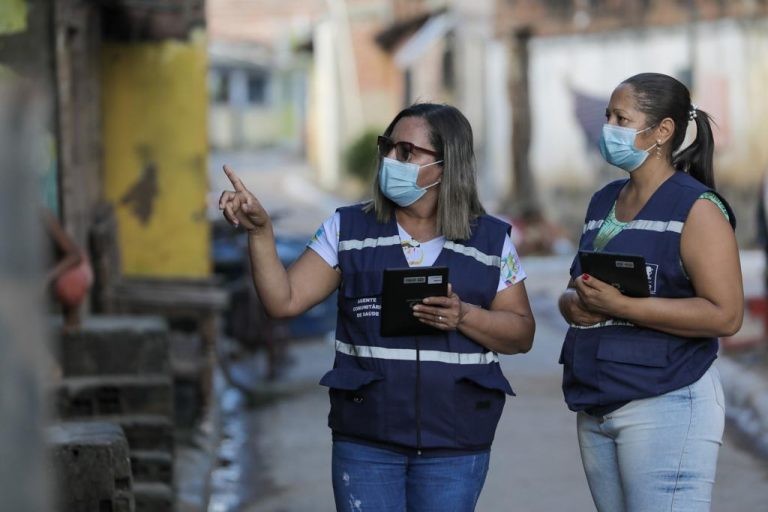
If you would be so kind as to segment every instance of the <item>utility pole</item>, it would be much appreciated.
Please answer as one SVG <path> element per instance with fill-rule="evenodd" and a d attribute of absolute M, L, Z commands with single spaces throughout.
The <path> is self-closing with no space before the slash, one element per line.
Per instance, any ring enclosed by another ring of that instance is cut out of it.
<path fill-rule="evenodd" d="M 535 180 L 530 167 L 529 157 L 531 141 L 531 111 L 529 89 L 529 42 L 532 31 L 530 27 L 513 29 L 510 43 L 508 88 L 510 101 L 512 125 L 511 136 L 513 184 L 508 194 L 507 208 L 517 213 L 527 209 L 539 209 L 539 202 Z"/>

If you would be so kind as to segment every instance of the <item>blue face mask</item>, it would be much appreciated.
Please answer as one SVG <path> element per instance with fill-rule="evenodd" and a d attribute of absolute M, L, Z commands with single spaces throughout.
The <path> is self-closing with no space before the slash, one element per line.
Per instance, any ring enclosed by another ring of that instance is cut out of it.
<path fill-rule="evenodd" d="M 636 135 L 650 129 L 650 127 L 638 131 L 631 128 L 627 128 L 609 124 L 604 124 L 599 144 L 601 154 L 608 163 L 630 172 L 640 167 L 649 155 L 648 151 L 657 145 L 656 144 L 645 150 L 636 148 L 634 143 Z"/>
<path fill-rule="evenodd" d="M 379 177 L 379 187 L 382 193 L 388 198 L 400 206 L 405 207 L 411 205 L 423 196 L 428 189 L 440 183 L 440 180 L 426 187 L 421 187 L 417 185 L 418 173 L 420 168 L 437 164 L 442 162 L 442 160 L 422 166 L 414 163 L 402 162 L 391 158 L 383 157 L 381 163 Z"/>

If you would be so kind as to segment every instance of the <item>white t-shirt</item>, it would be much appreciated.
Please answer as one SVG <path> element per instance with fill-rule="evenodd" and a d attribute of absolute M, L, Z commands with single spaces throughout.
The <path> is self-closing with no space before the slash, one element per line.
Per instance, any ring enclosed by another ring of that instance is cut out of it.
<path fill-rule="evenodd" d="M 404 255 L 410 267 L 429 266 L 435 262 L 445 242 L 445 237 L 441 236 L 426 242 L 419 242 L 413 239 L 398 223 L 398 230 Z M 340 223 L 340 215 L 338 212 L 324 221 L 307 245 L 319 255 L 333 268 L 338 267 L 338 247 Z M 501 265 L 499 282 L 497 292 L 524 280 L 527 276 L 524 271 L 509 235 L 505 235 L 504 243 L 501 256 Z"/>

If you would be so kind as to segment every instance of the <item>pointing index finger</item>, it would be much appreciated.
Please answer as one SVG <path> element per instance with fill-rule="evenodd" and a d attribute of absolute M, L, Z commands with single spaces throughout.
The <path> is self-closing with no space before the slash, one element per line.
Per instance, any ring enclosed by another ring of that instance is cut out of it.
<path fill-rule="evenodd" d="M 223 169 L 228 178 L 234 187 L 236 191 L 245 193 L 246 189 L 239 177 L 236 174 L 228 165 L 224 165 Z"/>

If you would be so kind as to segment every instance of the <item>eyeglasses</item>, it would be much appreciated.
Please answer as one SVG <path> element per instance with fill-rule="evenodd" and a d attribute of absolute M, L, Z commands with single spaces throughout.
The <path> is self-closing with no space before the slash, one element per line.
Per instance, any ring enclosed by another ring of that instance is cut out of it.
<path fill-rule="evenodd" d="M 385 136 L 378 136 L 377 141 L 379 156 L 384 157 L 389 154 L 394 147 L 396 159 L 402 162 L 406 162 L 410 160 L 411 154 L 415 152 L 423 152 L 436 158 L 440 155 L 437 152 L 420 147 L 406 141 L 400 141 L 396 142 Z"/>

